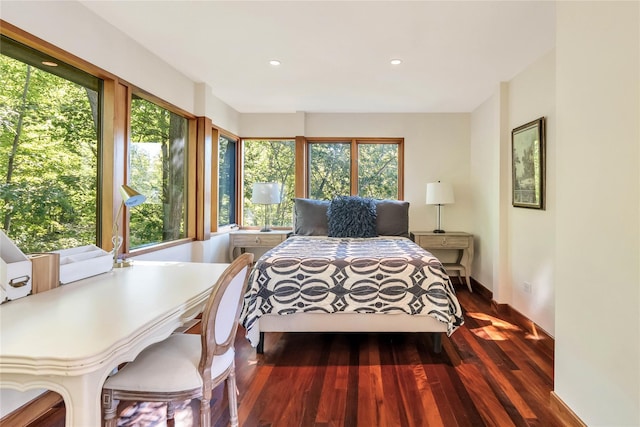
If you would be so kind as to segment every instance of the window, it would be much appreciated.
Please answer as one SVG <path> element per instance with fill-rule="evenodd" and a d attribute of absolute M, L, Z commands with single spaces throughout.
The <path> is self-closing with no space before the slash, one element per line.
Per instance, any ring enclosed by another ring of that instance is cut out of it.
<path fill-rule="evenodd" d="M 324 199 L 329 200 L 337 196 L 350 194 L 350 176 L 351 172 L 350 151 L 350 142 L 332 142 L 330 143 L 314 143 L 309 145 L 309 197 L 315 199 Z"/>
<path fill-rule="evenodd" d="M 295 195 L 295 140 L 266 140 L 248 139 L 243 141 L 243 226 L 248 227 L 264 226 L 266 210 L 270 210 L 270 225 L 276 227 L 292 227 L 292 219 L 293 199 Z M 255 205 L 251 202 L 252 194 L 252 187 L 254 182 L 276 182 L 281 184 L 281 203 L 273 206 L 261 205 Z"/>
<path fill-rule="evenodd" d="M 236 187 L 235 183 L 236 169 L 236 140 L 220 134 L 218 144 L 218 163 L 219 167 L 218 186 L 218 226 L 227 226 L 236 223 L 236 214 L 235 210 L 236 198 Z"/>
<path fill-rule="evenodd" d="M 98 171 L 102 114 L 102 80 L 13 40 L 3 35 L 0 44 L 0 172 L 0 226 L 25 253 L 39 252 L 97 243 L 99 235 L 98 226 Z"/>
<path fill-rule="evenodd" d="M 364 142 L 358 142 L 358 183 L 357 192 L 360 196 L 365 197 L 384 199 L 398 199 L 399 195 L 399 144 L 395 143 L 386 143 Z"/>
<path fill-rule="evenodd" d="M 359 195 L 365 197 L 384 199 L 397 199 L 402 197 L 401 165 L 402 157 L 402 140 L 396 139 L 373 139 L 371 140 L 334 141 L 308 141 L 308 148 L 308 193 L 310 198 L 319 199 L 331 199 L 336 196 L 343 195 Z"/>
<path fill-rule="evenodd" d="M 130 166 L 129 185 L 148 198 L 145 203 L 130 210 L 130 218 L 129 227 L 130 239 L 129 250 L 159 243 L 180 239 L 186 237 L 187 173 L 187 153 L 188 119 L 138 96 L 133 94 L 131 104 L 131 121 L 129 155 Z"/>

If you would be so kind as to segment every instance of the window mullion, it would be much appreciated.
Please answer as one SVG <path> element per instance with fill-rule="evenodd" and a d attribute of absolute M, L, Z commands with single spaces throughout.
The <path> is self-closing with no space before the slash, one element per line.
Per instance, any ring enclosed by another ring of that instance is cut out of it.
<path fill-rule="evenodd" d="M 350 144 L 350 191 L 351 195 L 357 195 L 359 191 L 358 186 L 358 146 L 357 140 L 353 139 Z"/>

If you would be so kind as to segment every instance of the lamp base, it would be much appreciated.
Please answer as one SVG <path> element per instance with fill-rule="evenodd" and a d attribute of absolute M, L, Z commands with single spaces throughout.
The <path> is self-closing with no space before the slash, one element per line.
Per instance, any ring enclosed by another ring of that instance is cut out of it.
<path fill-rule="evenodd" d="M 113 263 L 113 268 L 122 268 L 129 267 L 133 265 L 133 261 L 131 260 L 119 260 Z"/>
<path fill-rule="evenodd" d="M 440 229 L 433 230 L 433 233 L 439 233 L 437 234 L 445 233 L 445 231 L 441 229 Z"/>
<path fill-rule="evenodd" d="M 262 232 L 270 232 L 273 230 L 269 228 L 264 227 L 266 228 L 263 228 L 259 231 Z"/>

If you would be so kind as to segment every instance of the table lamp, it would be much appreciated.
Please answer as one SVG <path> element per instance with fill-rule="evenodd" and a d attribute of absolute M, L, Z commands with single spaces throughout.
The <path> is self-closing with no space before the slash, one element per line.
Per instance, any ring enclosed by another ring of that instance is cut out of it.
<path fill-rule="evenodd" d="M 269 221 L 270 205 L 280 203 L 280 183 L 272 182 L 257 182 L 253 184 L 252 191 L 252 203 L 265 205 L 265 226 L 259 231 L 263 232 L 267 232 L 271 231 Z"/>
<path fill-rule="evenodd" d="M 119 252 L 123 239 L 119 234 L 119 222 L 123 207 L 135 207 L 145 202 L 146 197 L 130 187 L 124 184 L 120 187 L 120 191 L 122 198 L 122 203 L 121 203 L 114 222 L 113 229 L 113 235 L 112 242 L 114 247 L 113 250 L 113 268 L 119 268 L 131 266 L 131 261 L 122 260 L 118 260 Z"/>
<path fill-rule="evenodd" d="M 441 227 L 441 206 L 445 204 L 450 204 L 454 203 L 454 195 L 452 186 L 449 184 L 439 182 L 428 183 L 426 190 L 426 204 L 431 205 L 437 205 L 437 225 L 435 230 L 432 231 L 435 233 L 446 233 Z"/>

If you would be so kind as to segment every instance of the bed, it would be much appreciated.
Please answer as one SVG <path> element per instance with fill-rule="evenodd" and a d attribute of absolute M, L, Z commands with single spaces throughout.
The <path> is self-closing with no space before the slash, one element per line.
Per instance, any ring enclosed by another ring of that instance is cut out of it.
<path fill-rule="evenodd" d="M 440 352 L 442 334 L 451 335 L 463 322 L 462 312 L 453 287 L 441 262 L 408 238 L 408 203 L 402 201 L 374 200 L 355 197 L 343 197 L 328 201 L 294 199 L 294 231 L 292 236 L 259 258 L 251 274 L 241 317 L 247 338 L 260 354 L 264 351 L 264 332 L 432 332 L 434 351 Z"/>

